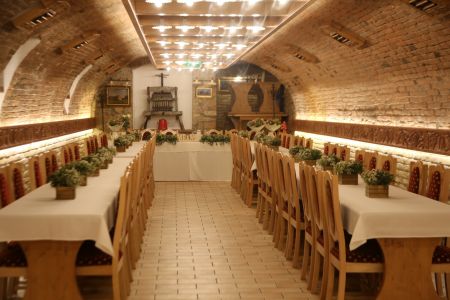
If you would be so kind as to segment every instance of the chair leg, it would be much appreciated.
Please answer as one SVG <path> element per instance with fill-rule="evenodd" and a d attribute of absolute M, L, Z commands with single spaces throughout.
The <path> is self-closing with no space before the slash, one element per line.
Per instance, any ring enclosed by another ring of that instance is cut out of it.
<path fill-rule="evenodd" d="M 306 280 L 306 276 L 310 262 L 310 253 L 311 247 L 309 243 L 305 240 L 304 243 L 303 257 L 301 274 L 301 278 L 302 280 Z"/>
<path fill-rule="evenodd" d="M 317 269 L 316 260 L 316 251 L 314 246 L 312 244 L 311 246 L 311 254 L 309 271 L 309 275 L 307 279 L 307 288 L 308 290 L 312 290 L 313 277 L 315 270 L 316 267 Z"/>
<path fill-rule="evenodd" d="M 337 300 L 344 300 L 345 298 L 346 277 L 346 273 L 345 270 L 341 270 L 343 269 L 339 270 L 339 274 L 338 291 Z"/>
<path fill-rule="evenodd" d="M 316 250 L 314 256 L 314 262 L 313 264 L 314 266 L 311 278 L 311 293 L 316 294 L 318 293 L 318 282 L 320 273 L 322 258 L 321 254 Z"/>
<path fill-rule="evenodd" d="M 326 293 L 326 300 L 331 300 L 333 295 L 334 285 L 334 278 L 335 270 L 334 266 L 330 263 L 329 262 L 328 271 L 328 281 Z"/>
<path fill-rule="evenodd" d="M 299 224 L 295 230 L 294 252 L 293 255 L 293 267 L 296 268 L 300 268 L 300 259 L 301 241 L 301 237 L 300 233 Z"/>
<path fill-rule="evenodd" d="M 327 254 L 324 258 L 323 265 L 322 281 L 321 285 L 320 294 L 320 298 L 321 300 L 325 300 L 328 283 L 328 275 L 329 261 L 329 257 Z"/>

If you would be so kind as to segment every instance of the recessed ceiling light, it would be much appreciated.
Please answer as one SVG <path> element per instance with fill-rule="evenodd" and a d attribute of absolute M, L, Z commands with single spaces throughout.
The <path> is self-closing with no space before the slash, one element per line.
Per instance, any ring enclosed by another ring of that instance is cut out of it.
<path fill-rule="evenodd" d="M 248 47 L 244 44 L 234 44 L 233 47 L 234 47 L 238 50 L 242 50 L 243 48 Z"/>
<path fill-rule="evenodd" d="M 260 17 L 262 15 L 258 14 L 252 14 L 252 17 Z"/>
<path fill-rule="evenodd" d="M 179 58 L 182 58 L 187 55 L 184 53 L 179 53 L 175 55 Z"/>
<path fill-rule="evenodd" d="M 200 29 L 206 30 L 204 31 L 208 33 L 211 32 L 213 30 L 219 29 L 217 28 L 219 27 L 211 26 L 200 26 Z"/>
<path fill-rule="evenodd" d="M 177 44 L 180 48 L 184 48 L 187 44 L 188 45 L 190 44 L 187 42 L 181 41 L 176 42 L 174 43 Z"/>
<path fill-rule="evenodd" d="M 159 8 L 163 6 L 161 5 L 172 2 L 171 0 L 145 0 L 146 3 L 154 4 L 155 6 Z"/>
<path fill-rule="evenodd" d="M 247 26 L 246 29 L 249 30 L 250 30 L 254 33 L 265 30 L 265 27 L 261 26 Z"/>
<path fill-rule="evenodd" d="M 164 64 L 168 65 L 172 64 L 172 61 L 163 61 Z"/>
<path fill-rule="evenodd" d="M 164 47 L 165 46 L 169 44 L 171 44 L 171 42 L 165 41 L 157 41 L 157 43 L 158 43 L 162 46 Z"/>
<path fill-rule="evenodd" d="M 161 31 L 159 32 L 164 32 L 165 30 L 173 28 L 171 27 L 173 26 L 168 26 L 160 25 L 158 26 L 153 26 L 152 28 Z"/>
<path fill-rule="evenodd" d="M 163 53 L 159 55 L 165 58 L 169 58 L 172 54 L 168 53 Z"/>
<path fill-rule="evenodd" d="M 196 27 L 194 26 L 183 25 L 181 26 L 176 26 L 175 28 L 180 30 L 185 33 L 189 30 L 193 29 Z"/>

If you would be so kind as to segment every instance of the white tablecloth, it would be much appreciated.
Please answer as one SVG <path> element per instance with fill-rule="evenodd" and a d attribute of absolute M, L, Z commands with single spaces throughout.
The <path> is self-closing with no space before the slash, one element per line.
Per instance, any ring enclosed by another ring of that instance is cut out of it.
<path fill-rule="evenodd" d="M 352 250 L 365 243 L 368 239 L 379 238 L 411 238 L 444 237 L 450 236 L 450 206 L 446 204 L 407 191 L 393 186 L 389 186 L 389 198 L 369 198 L 365 196 L 365 185 L 362 179 L 359 177 L 359 185 L 339 185 L 339 194 L 344 228 L 353 235 L 350 244 L 350 249 Z"/>
<path fill-rule="evenodd" d="M 232 160 L 230 144 L 220 145 L 211 145 L 198 142 L 179 142 L 175 145 L 165 143 L 156 147 L 154 158 L 154 172 L 156 181 L 230 181 L 232 170 Z"/>
<path fill-rule="evenodd" d="M 132 158 L 136 156 L 144 146 L 145 144 L 146 146 L 147 141 L 142 141 L 138 142 L 134 142 L 125 152 L 117 152 L 116 157 L 121 158 Z"/>
<path fill-rule="evenodd" d="M 106 253 L 113 255 L 113 249 L 109 229 L 113 226 L 118 193 L 120 186 L 120 179 L 132 158 L 115 158 L 113 163 L 105 170 L 100 170 L 100 177 L 88 177 L 88 186 L 76 188 L 76 200 L 55 200 L 55 189 L 48 184 L 42 186 L 0 210 L 0 241 L 62 240 L 71 241 L 94 240 L 97 247 Z"/>

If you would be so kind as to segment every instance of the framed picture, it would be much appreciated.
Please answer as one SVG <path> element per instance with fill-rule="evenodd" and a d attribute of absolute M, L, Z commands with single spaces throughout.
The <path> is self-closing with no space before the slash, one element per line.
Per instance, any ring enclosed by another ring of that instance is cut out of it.
<path fill-rule="evenodd" d="M 126 86 L 107 86 L 107 98 L 106 105 L 113 106 L 130 106 L 130 87 Z"/>
<path fill-rule="evenodd" d="M 212 88 L 206 87 L 197 87 L 196 90 L 196 97 L 201 98 L 211 98 L 212 96 Z"/>

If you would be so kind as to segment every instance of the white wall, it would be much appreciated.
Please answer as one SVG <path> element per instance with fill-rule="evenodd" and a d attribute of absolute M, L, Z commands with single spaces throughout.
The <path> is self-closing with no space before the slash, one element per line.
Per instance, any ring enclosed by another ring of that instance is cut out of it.
<path fill-rule="evenodd" d="M 133 69 L 133 120 L 134 128 L 142 128 L 145 120 L 144 112 L 148 110 L 147 93 L 147 86 L 160 86 L 160 78 L 154 76 L 162 73 L 149 64 Z M 192 129 L 192 73 L 188 70 L 177 71 L 176 70 L 162 72 L 169 75 L 165 80 L 164 78 L 164 86 L 178 87 L 178 110 L 183 112 L 182 118 L 185 129 Z M 154 116 L 147 124 L 147 128 L 156 128 L 158 120 L 161 118 L 165 118 L 168 122 L 169 128 L 179 128 L 179 124 L 174 117 L 164 117 Z"/>

